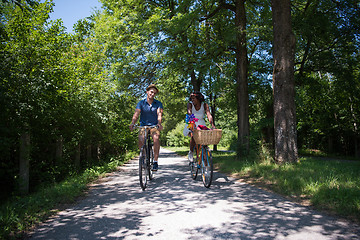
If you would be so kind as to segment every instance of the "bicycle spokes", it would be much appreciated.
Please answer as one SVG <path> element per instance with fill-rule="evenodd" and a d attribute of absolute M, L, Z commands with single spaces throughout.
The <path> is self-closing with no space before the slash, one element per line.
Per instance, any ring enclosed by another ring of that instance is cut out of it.
<path fill-rule="evenodd" d="M 152 180 L 154 175 L 154 171 L 152 171 L 154 159 L 154 154 L 152 146 L 150 145 L 149 157 L 148 162 L 148 172 L 149 180 Z"/>
<path fill-rule="evenodd" d="M 147 185 L 147 176 L 148 174 L 146 161 L 147 157 L 146 151 L 145 147 L 142 147 L 140 152 L 139 163 L 139 174 L 140 186 L 144 191 Z"/>
<path fill-rule="evenodd" d="M 201 166 L 202 180 L 205 187 L 209 188 L 211 184 L 213 175 L 213 167 L 212 156 L 210 150 L 206 147 L 204 147 L 202 153 Z"/>

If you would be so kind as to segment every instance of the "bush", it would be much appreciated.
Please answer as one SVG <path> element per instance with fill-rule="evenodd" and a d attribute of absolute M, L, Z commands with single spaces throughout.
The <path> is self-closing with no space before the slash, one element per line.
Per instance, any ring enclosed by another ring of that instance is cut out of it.
<path fill-rule="evenodd" d="M 189 143 L 190 138 L 189 137 L 185 137 L 183 134 L 184 124 L 186 123 L 181 122 L 179 123 L 178 123 L 174 129 L 168 132 L 167 137 L 167 146 L 176 147 L 187 146 Z"/>
<path fill-rule="evenodd" d="M 224 128 L 223 130 L 222 128 L 222 137 L 219 143 L 219 146 L 222 147 L 226 148 L 229 150 L 233 150 L 234 152 L 237 148 L 237 131 L 234 129 L 228 129 Z"/>

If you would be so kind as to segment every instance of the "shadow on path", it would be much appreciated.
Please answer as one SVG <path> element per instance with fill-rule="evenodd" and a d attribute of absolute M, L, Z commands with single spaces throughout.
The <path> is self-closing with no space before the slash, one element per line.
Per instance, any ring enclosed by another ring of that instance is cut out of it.
<path fill-rule="evenodd" d="M 136 158 L 129 162 L 118 172 L 109 177 L 107 181 L 93 186 L 88 197 L 82 200 L 75 206 L 59 213 L 57 216 L 40 226 L 32 235 L 31 239 L 317 239 L 360 239 L 360 230 L 359 226 L 330 217 L 291 202 L 281 197 L 227 177 L 215 171 L 213 185 L 208 189 L 204 187 L 199 177 L 195 181 L 190 178 L 187 160 L 165 149 L 161 149 L 159 161 L 159 170 L 144 192 L 140 189 L 138 178 L 138 166 Z"/>

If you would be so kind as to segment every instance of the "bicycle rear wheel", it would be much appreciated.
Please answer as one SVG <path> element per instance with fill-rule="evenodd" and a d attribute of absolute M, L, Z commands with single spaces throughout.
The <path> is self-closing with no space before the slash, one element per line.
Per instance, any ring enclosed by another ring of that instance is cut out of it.
<path fill-rule="evenodd" d="M 202 179 L 203 183 L 206 188 L 209 188 L 212 182 L 213 174 L 213 164 L 212 155 L 210 150 L 207 146 L 202 148 L 202 152 L 201 156 L 202 158 L 201 165 L 201 169 Z"/>
<path fill-rule="evenodd" d="M 152 169 L 154 162 L 154 155 L 153 148 L 154 147 L 150 146 L 149 157 L 148 172 L 149 180 L 152 180 L 154 176 L 154 171 L 153 173 Z"/>
<path fill-rule="evenodd" d="M 143 146 L 140 151 L 139 162 L 139 175 L 140 185 L 143 190 L 145 190 L 146 186 L 147 186 L 147 182 L 148 168 L 146 163 L 147 159 L 147 153 L 146 148 L 147 147 Z"/>

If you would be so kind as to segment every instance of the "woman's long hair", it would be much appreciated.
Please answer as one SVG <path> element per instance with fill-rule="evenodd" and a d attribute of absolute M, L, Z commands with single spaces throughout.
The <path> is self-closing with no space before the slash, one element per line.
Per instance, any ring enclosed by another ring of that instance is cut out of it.
<path fill-rule="evenodd" d="M 189 99 L 191 102 L 191 97 L 194 96 L 200 101 L 201 104 L 205 99 L 204 100 L 204 96 L 200 93 L 202 92 L 196 91 L 191 94 L 190 95 Z"/>

